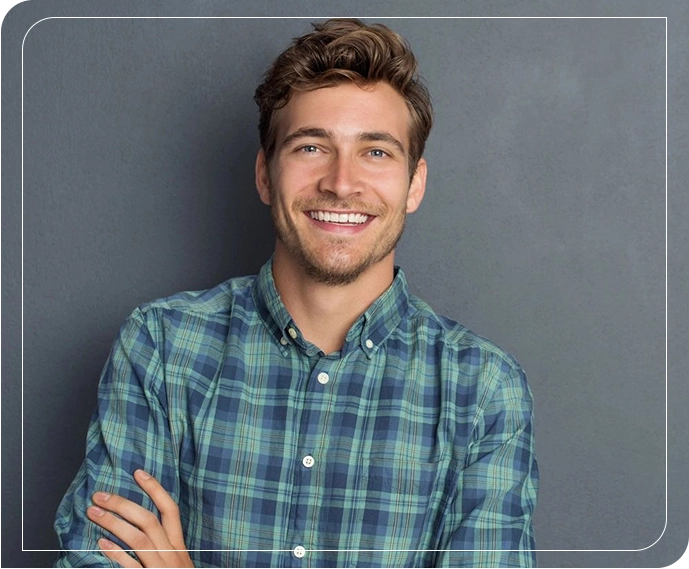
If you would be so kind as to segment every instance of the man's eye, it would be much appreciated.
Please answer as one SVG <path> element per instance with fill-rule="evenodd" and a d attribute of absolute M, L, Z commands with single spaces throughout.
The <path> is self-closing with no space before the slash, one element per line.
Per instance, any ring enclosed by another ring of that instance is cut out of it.
<path fill-rule="evenodd" d="M 313 145 L 304 145 L 306 146 L 302 146 L 299 150 L 304 153 L 314 153 L 318 151 L 317 147 Z"/>
<path fill-rule="evenodd" d="M 384 151 L 380 149 L 372 149 L 369 153 L 372 157 L 379 158 L 381 158 L 387 156 L 388 154 Z"/>

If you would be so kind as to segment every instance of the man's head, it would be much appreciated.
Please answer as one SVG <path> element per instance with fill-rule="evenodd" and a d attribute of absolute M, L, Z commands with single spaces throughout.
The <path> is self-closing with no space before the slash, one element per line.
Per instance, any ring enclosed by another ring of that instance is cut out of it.
<path fill-rule="evenodd" d="M 424 194 L 427 162 L 421 157 L 432 119 L 429 95 L 417 77 L 415 58 L 402 38 L 382 25 L 366 26 L 356 20 L 335 20 L 315 25 L 316 31 L 297 39 L 274 63 L 255 95 L 261 111 L 260 127 L 261 145 L 256 164 L 256 183 L 261 200 L 269 206 L 277 237 L 274 266 L 290 267 L 318 282 L 336 286 L 352 283 L 365 273 L 385 279 L 392 274 L 395 247 L 402 234 L 407 214 L 417 210 Z"/>
<path fill-rule="evenodd" d="M 405 101 L 411 117 L 409 137 L 409 178 L 413 177 L 418 161 L 422 155 L 432 124 L 432 108 L 428 91 L 421 82 L 417 72 L 417 62 L 407 42 L 399 35 L 382 24 L 366 25 L 357 19 L 335 19 L 320 23 L 313 23 L 314 31 L 298 38 L 276 59 L 265 75 L 263 83 L 256 89 L 254 98 L 260 109 L 259 129 L 261 145 L 269 162 L 272 158 L 275 149 L 276 135 L 275 112 L 285 106 L 295 92 L 310 91 L 352 81 L 359 86 L 371 86 L 380 82 L 388 83 Z"/>

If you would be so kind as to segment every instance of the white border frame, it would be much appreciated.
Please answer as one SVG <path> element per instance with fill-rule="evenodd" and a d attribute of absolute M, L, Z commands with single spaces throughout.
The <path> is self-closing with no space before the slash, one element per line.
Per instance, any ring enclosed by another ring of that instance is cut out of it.
<path fill-rule="evenodd" d="M 665 19 L 665 520 L 663 530 L 658 538 L 648 546 L 637 549 L 577 549 L 489 550 L 405 550 L 401 549 L 381 550 L 359 549 L 336 550 L 330 549 L 308 549 L 305 553 L 336 551 L 350 552 L 375 551 L 434 551 L 438 552 L 469 551 L 524 551 L 547 552 L 637 552 L 649 549 L 659 542 L 666 532 L 668 520 L 668 344 L 668 289 L 667 285 L 668 239 L 667 183 L 668 165 L 667 127 L 668 123 L 667 103 L 668 83 L 667 65 L 668 59 L 668 34 L 667 17 L 653 16 L 528 16 L 469 16 L 465 17 L 417 16 L 360 16 L 364 20 L 392 19 L 576 19 Z M 320 20 L 338 16 L 319 17 L 287 16 L 56 16 L 39 19 L 27 30 L 22 41 L 21 70 L 21 252 L 21 377 L 22 386 L 21 393 L 22 404 L 21 409 L 22 431 L 21 439 L 22 513 L 21 522 L 22 552 L 61 552 L 61 549 L 24 549 L 24 542 L 24 368 L 24 43 L 30 31 L 38 24 L 44 21 L 54 19 L 289 19 Z M 275 550 L 198 549 L 189 551 L 203 551 L 226 552 L 250 551 L 293 552 L 293 549 L 281 549 Z M 72 550 L 101 553 L 100 549 Z"/>

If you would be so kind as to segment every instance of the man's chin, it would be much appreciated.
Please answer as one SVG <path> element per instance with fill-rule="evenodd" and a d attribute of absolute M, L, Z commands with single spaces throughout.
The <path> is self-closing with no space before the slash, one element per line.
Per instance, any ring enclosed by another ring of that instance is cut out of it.
<path fill-rule="evenodd" d="M 309 277 L 319 283 L 331 286 L 342 286 L 350 284 L 354 281 L 369 268 L 370 262 L 349 262 L 345 263 L 340 260 L 337 262 L 324 263 L 308 259 L 302 259 L 302 266 Z"/>
<path fill-rule="evenodd" d="M 282 247 L 293 260 L 297 262 L 306 275 L 315 282 L 332 286 L 343 286 L 353 283 L 377 261 L 375 253 L 353 243 L 348 239 L 333 239 L 326 242 L 310 243 L 294 239 L 284 239 L 292 236 L 288 233 L 276 231 Z"/>

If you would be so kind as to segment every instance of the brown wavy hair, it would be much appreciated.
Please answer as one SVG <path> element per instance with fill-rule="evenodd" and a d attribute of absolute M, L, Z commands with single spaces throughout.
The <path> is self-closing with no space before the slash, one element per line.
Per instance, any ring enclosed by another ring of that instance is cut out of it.
<path fill-rule="evenodd" d="M 265 74 L 262 82 L 255 91 L 254 99 L 260 110 L 259 128 L 260 142 L 269 162 L 275 151 L 276 138 L 275 125 L 273 119 L 275 112 L 286 105 L 294 91 L 309 91 L 333 86 L 349 80 L 364 88 L 381 81 L 389 84 L 404 98 L 411 115 L 409 159 L 410 179 L 414 175 L 432 125 L 433 115 L 429 93 L 417 71 L 417 62 L 406 40 L 382 24 L 367 25 L 357 19 L 332 19 L 321 23 L 312 23 L 314 31 L 294 39 L 291 45 L 279 55 Z"/>

